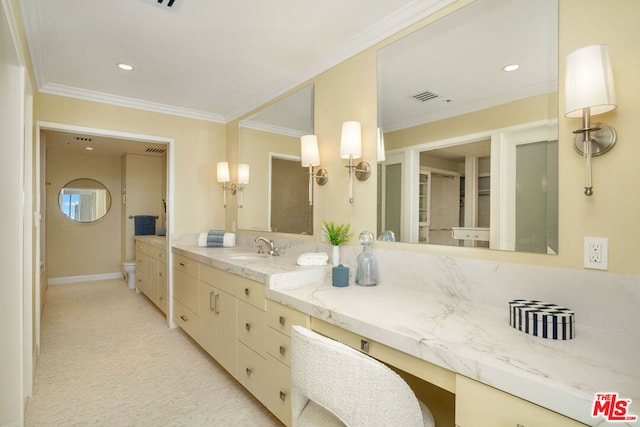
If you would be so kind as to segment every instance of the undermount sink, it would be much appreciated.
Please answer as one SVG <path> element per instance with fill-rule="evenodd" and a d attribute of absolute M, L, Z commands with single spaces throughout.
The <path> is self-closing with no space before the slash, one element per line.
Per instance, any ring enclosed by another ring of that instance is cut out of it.
<path fill-rule="evenodd" d="M 270 255 L 267 254 L 251 253 L 239 253 L 235 254 L 232 254 L 228 256 L 228 258 L 233 259 L 240 260 L 244 260 L 259 259 L 266 258 Z"/>

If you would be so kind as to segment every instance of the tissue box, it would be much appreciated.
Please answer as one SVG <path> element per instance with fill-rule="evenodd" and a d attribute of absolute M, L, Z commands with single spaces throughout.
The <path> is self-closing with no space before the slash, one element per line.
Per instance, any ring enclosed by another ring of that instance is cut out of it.
<path fill-rule="evenodd" d="M 516 299 L 509 302 L 510 318 L 510 325 L 516 329 L 525 333 L 539 337 L 557 340 L 566 340 L 575 338 L 575 314 L 571 309 L 553 304 L 535 300 Z"/>

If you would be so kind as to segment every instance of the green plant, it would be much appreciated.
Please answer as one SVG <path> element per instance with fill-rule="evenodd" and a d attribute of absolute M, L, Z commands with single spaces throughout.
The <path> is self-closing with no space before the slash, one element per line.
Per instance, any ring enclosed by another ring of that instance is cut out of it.
<path fill-rule="evenodd" d="M 352 237 L 353 233 L 350 232 L 350 225 L 348 224 L 337 225 L 330 221 L 322 221 L 322 230 L 327 239 L 333 246 L 337 246 L 348 241 Z"/>

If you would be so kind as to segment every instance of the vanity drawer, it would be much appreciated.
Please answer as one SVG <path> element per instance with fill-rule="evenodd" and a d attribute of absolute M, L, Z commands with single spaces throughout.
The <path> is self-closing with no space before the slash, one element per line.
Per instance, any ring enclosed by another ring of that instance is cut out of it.
<path fill-rule="evenodd" d="M 290 368 L 268 355 L 267 358 L 267 380 L 265 388 L 265 404 L 270 411 L 287 426 L 291 426 L 291 405 L 290 401 L 291 391 L 291 385 Z"/>
<path fill-rule="evenodd" d="M 200 263 L 196 261 L 181 255 L 175 254 L 173 258 L 173 267 L 174 271 L 179 271 L 189 275 L 197 279 L 199 278 Z"/>
<path fill-rule="evenodd" d="M 241 301 L 237 301 L 237 320 L 236 329 L 237 339 L 253 349 L 262 356 L 265 357 L 265 337 L 266 333 L 265 312 L 259 309 Z"/>
<path fill-rule="evenodd" d="M 144 243 L 140 242 L 136 240 L 135 243 L 135 248 L 136 252 L 139 252 L 146 253 L 147 247 L 148 245 Z"/>
<path fill-rule="evenodd" d="M 266 328 L 267 332 L 266 352 L 270 355 L 287 366 L 290 366 L 290 357 L 291 339 L 287 336 L 269 327 L 270 328 Z"/>
<path fill-rule="evenodd" d="M 243 301 L 263 311 L 266 309 L 265 296 L 265 285 L 261 283 L 253 281 L 243 278 L 241 287 L 235 287 L 235 291 L 234 295 L 238 298 L 239 301 Z"/>
<path fill-rule="evenodd" d="M 267 308 L 267 325 L 287 336 L 290 336 L 291 326 L 294 325 L 300 325 L 309 328 L 310 321 L 308 315 L 297 310 L 278 303 L 271 300 L 266 300 Z"/>
<path fill-rule="evenodd" d="M 453 239 L 461 240 L 484 241 L 489 241 L 490 237 L 490 232 L 489 228 L 467 227 L 453 227 L 452 235 Z"/>
<path fill-rule="evenodd" d="M 200 332 L 200 319 L 198 315 L 186 307 L 179 301 L 174 298 L 173 302 L 174 312 L 174 321 L 188 334 L 195 340 L 199 342 Z"/>
<path fill-rule="evenodd" d="M 140 272 L 144 273 L 148 273 L 150 272 L 151 264 L 151 258 L 147 255 L 141 251 L 137 251 L 136 254 L 136 273 L 139 274 Z"/>
<path fill-rule="evenodd" d="M 261 283 L 203 264 L 200 270 L 200 280 L 216 287 L 236 297 L 241 301 L 244 301 L 264 311 L 266 307 L 265 304 L 265 285 Z"/>
<path fill-rule="evenodd" d="M 166 263 L 167 256 L 167 252 L 166 249 L 162 248 L 163 249 L 157 248 L 155 253 L 157 258 L 159 262 L 164 263 Z"/>
<path fill-rule="evenodd" d="M 237 342 L 237 367 L 236 376 L 237 380 L 259 400 L 263 401 L 266 379 L 266 360 L 244 344 Z"/>
<path fill-rule="evenodd" d="M 174 299 L 178 300 L 186 307 L 198 315 L 199 311 L 199 280 L 181 271 L 174 271 L 173 295 Z"/>

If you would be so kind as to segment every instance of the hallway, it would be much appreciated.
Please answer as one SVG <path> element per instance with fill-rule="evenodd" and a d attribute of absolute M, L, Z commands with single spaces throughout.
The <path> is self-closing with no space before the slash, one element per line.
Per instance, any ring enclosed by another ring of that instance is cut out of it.
<path fill-rule="evenodd" d="M 128 289 L 122 279 L 49 286 L 42 316 L 41 350 L 35 375 L 34 395 L 28 400 L 25 418 L 25 426 L 279 426 L 279 422 L 181 330 L 167 328 L 162 314 L 142 295 Z"/>

